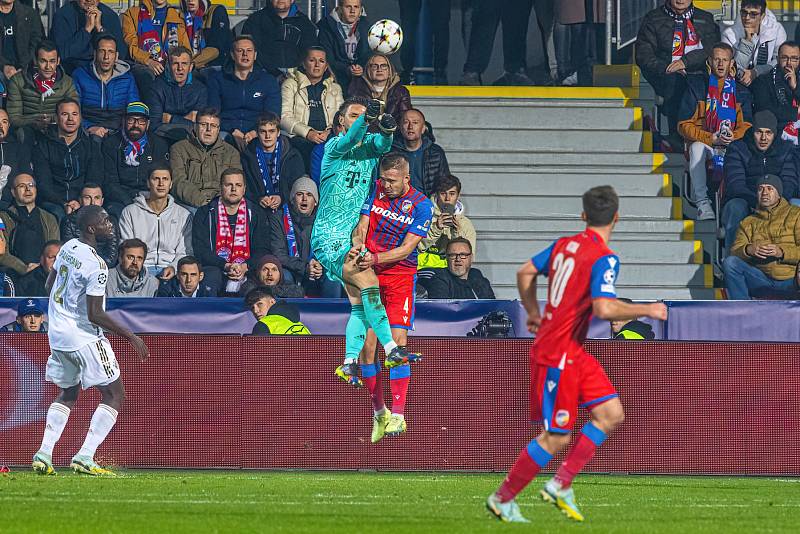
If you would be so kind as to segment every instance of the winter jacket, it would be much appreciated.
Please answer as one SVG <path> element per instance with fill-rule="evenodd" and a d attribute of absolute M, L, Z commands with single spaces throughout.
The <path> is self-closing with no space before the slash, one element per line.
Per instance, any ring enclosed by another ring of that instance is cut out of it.
<path fill-rule="evenodd" d="M 452 299 L 457 300 L 480 299 L 495 299 L 494 292 L 488 279 L 484 277 L 480 270 L 474 268 L 470 269 L 466 280 L 456 277 L 446 268 L 437 268 L 435 269 L 423 269 L 418 272 L 418 282 L 427 290 L 429 299 Z"/>
<path fill-rule="evenodd" d="M 274 296 L 276 299 L 289 298 L 305 298 L 305 293 L 302 286 L 283 280 L 274 286 L 270 286 Z M 256 279 L 248 278 L 242 285 L 238 293 L 240 297 L 245 297 L 249 291 L 262 286 L 261 282 Z"/>
<path fill-rule="evenodd" d="M 778 22 L 773 12 L 767 9 L 760 26 L 758 35 L 754 36 L 753 42 L 746 40 L 740 13 L 736 19 L 734 25 L 726 28 L 721 35 L 721 40 L 734 48 L 736 65 L 739 71 L 754 68 L 758 77 L 764 75 L 777 65 L 778 49 L 787 38 L 786 32 L 782 24 Z M 761 47 L 766 49 L 765 61 L 761 62 L 757 61 Z"/>
<path fill-rule="evenodd" d="M 145 103 L 150 107 L 150 130 L 160 135 L 164 135 L 167 131 L 178 126 L 183 128 L 188 132 L 193 128 L 194 122 L 183 117 L 193 111 L 198 111 L 206 107 L 208 95 L 206 86 L 191 73 L 185 84 L 181 88 L 172 78 L 168 70 L 165 74 L 156 78 L 145 96 Z M 162 119 L 163 113 L 171 114 L 170 123 L 164 123 Z"/>
<path fill-rule="evenodd" d="M 753 97 L 755 113 L 766 109 L 770 111 L 777 117 L 779 133 L 788 124 L 798 120 L 798 106 L 794 104 L 795 101 L 800 102 L 800 83 L 793 91 L 786 81 L 779 67 L 775 67 L 768 73 L 758 77 L 750 87 Z"/>
<path fill-rule="evenodd" d="M 143 192 L 136 197 L 133 204 L 126 206 L 121 213 L 119 224 L 121 238 L 125 240 L 138 237 L 148 245 L 147 256 L 144 263 L 146 267 L 157 267 L 164 268 L 171 266 L 177 270 L 177 262 L 186 255 L 191 255 L 191 216 L 188 210 L 176 203 L 173 197 L 169 194 L 167 206 L 163 212 L 156 214 L 147 203 L 149 192 Z"/>
<path fill-rule="evenodd" d="M 731 249 L 731 255 L 738 257 L 757 267 L 770 278 L 777 280 L 786 280 L 794 277 L 797 265 L 800 261 L 800 207 L 792 205 L 785 199 L 781 198 L 778 204 L 771 209 L 757 209 L 754 214 L 747 217 L 741 222 Z M 767 244 L 767 243 L 779 245 L 785 254 L 782 259 L 771 258 L 763 260 L 747 255 L 745 249 L 748 244 Z"/>
<path fill-rule="evenodd" d="M 458 224 L 458 228 L 452 228 L 448 226 L 440 229 L 436 222 L 441 214 L 441 209 L 435 199 L 436 198 L 430 197 L 434 208 L 433 217 L 427 237 L 422 239 L 417 248 L 421 252 L 437 253 L 443 255 L 449 241 L 457 237 L 462 237 L 470 241 L 473 253 L 473 258 L 477 256 L 477 249 L 476 244 L 477 236 L 473 223 L 462 213 L 455 213 L 455 219 Z"/>
<path fill-rule="evenodd" d="M 351 31 L 350 25 L 342 23 L 337 11 L 333 10 L 331 14 L 318 22 L 320 44 L 326 51 L 327 61 L 345 95 L 352 78 L 350 71 L 350 66 L 355 64 L 364 67 L 372 52 L 368 43 L 368 33 L 370 26 L 362 7 L 362 15 L 355 24 L 355 30 L 358 35 L 358 43 L 355 50 L 354 59 L 350 59 L 346 52 L 344 36 L 345 26 Z"/>
<path fill-rule="evenodd" d="M 687 89 L 682 100 L 678 126 L 678 131 L 687 143 L 698 141 L 710 146 L 712 145 L 712 133 L 705 128 L 706 104 L 706 97 L 708 89 L 709 75 L 697 75 L 687 78 Z M 752 118 L 752 103 L 749 89 L 737 81 L 736 86 L 736 108 L 737 112 L 736 123 L 733 133 L 734 140 L 741 139 L 750 127 Z"/>
<path fill-rule="evenodd" d="M 121 270 L 121 266 L 119 265 L 109 271 L 106 292 L 106 297 L 155 297 L 158 290 L 159 280 L 148 272 L 146 268 L 142 267 L 140 273 L 133 279 L 128 278 Z"/>
<path fill-rule="evenodd" d="M 201 4 L 205 7 L 202 19 L 202 32 L 206 48 L 194 56 L 195 70 L 207 66 L 223 66 L 228 59 L 233 38 L 227 11 L 224 5 L 213 4 L 208 0 L 200 0 Z M 208 53 L 212 49 L 216 51 L 216 57 Z"/>
<path fill-rule="evenodd" d="M 674 22 L 672 18 L 666 14 L 662 7 L 657 7 L 646 14 L 640 26 L 635 45 L 635 52 L 636 62 L 641 70 L 643 75 L 658 91 L 658 87 L 653 82 L 666 74 L 666 69 L 672 61 Z M 691 51 L 682 58 L 688 74 L 692 74 L 706 72 L 706 59 L 710 54 L 713 45 L 720 41 L 720 31 L 711 13 L 695 7 L 692 21 L 695 31 L 699 37 L 703 48 Z M 661 95 L 667 98 L 672 95 Z"/>
<path fill-rule="evenodd" d="M 118 247 L 121 242 L 119 230 L 119 224 L 115 217 L 109 215 L 113 228 L 113 234 L 110 240 L 103 242 L 98 242 L 94 248 L 100 256 L 106 263 L 109 268 L 116 267 L 118 260 Z M 62 243 L 80 237 L 77 222 L 77 215 L 80 209 L 67 215 L 62 219 L 60 227 L 61 239 Z"/>
<path fill-rule="evenodd" d="M 85 182 L 103 184 L 103 167 L 98 144 L 92 141 L 83 129 L 79 129 L 77 137 L 68 147 L 63 138 L 59 137 L 57 129 L 53 125 L 45 134 L 37 133 L 33 161 L 34 172 L 38 182 L 39 200 L 62 205 L 72 200 L 77 200 Z"/>
<path fill-rule="evenodd" d="M 0 169 L 5 166 L 10 167 L 4 182 L 2 178 L 2 174 L 0 174 L 0 209 L 4 209 L 14 203 L 11 193 L 13 179 L 18 173 L 32 173 L 31 162 L 31 154 L 30 143 L 20 143 L 12 132 L 7 135 L 6 139 L 0 142 Z"/>
<path fill-rule="evenodd" d="M 183 296 L 177 276 L 160 282 L 158 291 L 156 296 L 160 297 L 183 298 L 192 298 Z M 217 292 L 203 281 L 201 281 L 197 287 L 195 297 L 201 298 L 208 297 L 217 297 Z"/>
<path fill-rule="evenodd" d="M 266 7 L 250 15 L 243 25 L 241 33 L 254 36 L 257 53 L 257 62 L 268 69 L 289 68 L 298 67 L 302 62 L 303 52 L 308 48 L 318 44 L 317 29 L 307 16 L 299 10 L 297 4 L 293 4 L 287 17 L 282 19 L 275 11 L 270 2 Z"/>
<path fill-rule="evenodd" d="M 93 45 L 93 40 L 97 34 L 96 30 L 90 33 L 85 31 L 86 15 L 75 0 L 64 5 L 55 12 L 49 38 L 56 43 L 61 60 L 61 64 L 69 75 L 76 69 L 92 62 L 94 54 Z M 113 36 L 117 44 L 118 59 L 127 60 L 129 56 L 128 49 L 123 37 L 119 15 L 109 6 L 101 2 L 96 5 L 101 14 L 101 25 L 105 33 Z"/>
<path fill-rule="evenodd" d="M 151 15 L 156 15 L 152 0 L 140 0 L 121 15 L 123 37 L 128 49 L 129 55 L 132 60 L 140 64 L 146 65 L 151 56 L 148 52 L 139 47 L 137 30 L 141 3 L 146 6 Z M 162 30 L 162 42 L 164 46 L 164 52 L 168 54 L 168 36 L 171 28 L 176 29 L 178 45 L 191 49 L 183 18 L 179 10 L 173 6 L 169 6 Z"/>
<path fill-rule="evenodd" d="M 291 69 L 281 87 L 282 104 L 281 109 L 281 129 L 291 137 L 296 135 L 305 138 L 311 128 L 308 124 L 310 113 L 308 93 L 307 89 L 311 84 L 305 73 L 298 69 Z M 321 99 L 326 121 L 326 125 L 331 126 L 335 114 L 343 102 L 343 94 L 342 89 L 330 75 L 320 82 L 323 86 Z"/>
<path fill-rule="evenodd" d="M 281 135 L 279 140 L 281 151 L 279 164 L 280 172 L 280 179 L 278 183 L 278 191 L 283 202 L 289 202 L 289 194 L 294 181 L 305 173 L 304 164 L 300 154 L 290 143 L 286 136 Z M 258 137 L 249 144 L 241 155 L 241 164 L 246 176 L 246 197 L 257 204 L 262 197 L 266 196 L 266 189 L 261 174 L 256 153 L 260 142 Z"/>
<path fill-rule="evenodd" d="M 796 161 L 793 144 L 776 137 L 766 152 L 760 152 L 755 143 L 752 127 L 742 139 L 731 144 L 727 149 L 724 161 L 725 191 L 723 203 L 733 198 L 741 198 L 747 201 L 751 208 L 756 208 L 757 184 L 758 180 L 767 174 L 772 174 L 781 178 L 783 185 L 783 195 L 787 200 L 798 196 L 798 181 Z"/>
<path fill-rule="evenodd" d="M 25 209 L 17 205 L 12 205 L 6 210 L 0 213 L 0 217 L 5 226 L 5 239 L 8 247 L 5 254 L 0 255 L 0 266 L 5 270 L 12 270 L 21 275 L 27 273 L 27 263 L 38 263 L 39 252 L 28 258 L 20 258 L 18 247 L 24 244 L 15 243 L 19 234 L 26 235 L 19 232 L 23 225 L 29 225 L 28 217 L 22 217 L 19 209 Z M 40 251 L 45 242 L 52 240 L 60 240 L 60 236 L 58 224 L 54 216 L 48 212 L 35 206 L 29 215 L 30 219 L 38 215 L 41 226 L 40 243 L 36 248 Z M 24 228 L 26 233 L 29 228 Z"/>
<path fill-rule="evenodd" d="M 91 62 L 73 71 L 73 81 L 80 99 L 83 127 L 101 126 L 108 129 L 117 130 L 121 128 L 124 115 L 128 103 L 140 100 L 137 86 L 129 66 L 126 62 L 118 60 L 114 66 L 111 78 L 106 82 L 101 81 L 97 73 L 95 63 Z"/>
<path fill-rule="evenodd" d="M 52 94 L 46 97 L 37 89 L 33 77 L 35 71 L 33 65 L 28 65 L 27 67 L 19 71 L 9 80 L 6 107 L 12 125 L 17 128 L 34 123 L 36 118 L 43 114 L 48 114 L 54 118 L 58 101 L 68 97 L 77 99 L 78 95 L 71 77 L 67 76 L 61 66 L 57 67 L 56 76 Z"/>
<path fill-rule="evenodd" d="M 273 254 L 277 256 L 284 268 L 288 269 L 296 280 L 302 280 L 306 277 L 308 264 L 312 255 L 310 242 L 314 222 L 316 215 L 316 208 L 309 217 L 302 215 L 294 209 L 293 204 L 290 204 L 290 212 L 294 230 L 298 256 L 289 256 L 288 247 L 284 225 L 284 214 L 282 209 L 268 214 L 267 218 L 269 223 L 269 247 Z"/>
<path fill-rule="evenodd" d="M 399 81 L 399 77 L 395 76 L 394 79 L 390 78 L 388 91 L 384 91 L 385 95 L 385 99 L 381 98 L 386 104 L 385 112 L 390 114 L 399 122 L 401 116 L 403 112 L 412 107 L 410 94 L 406 88 Z M 369 84 L 366 80 L 365 75 L 351 81 L 348 90 L 348 97 L 360 97 L 369 99 L 378 98 L 383 95 L 375 96 Z M 371 131 L 374 131 L 376 127 L 373 124 Z"/>
<path fill-rule="evenodd" d="M 451 174 L 445 152 L 440 145 L 435 143 L 435 138 L 430 128 L 422 137 L 422 174 L 418 177 L 411 168 L 411 186 L 427 196 L 432 196 L 435 182 L 438 178 Z M 406 147 L 402 136 L 399 132 L 395 134 L 395 139 L 392 150 L 407 156 L 411 153 Z"/>
<path fill-rule="evenodd" d="M 237 129 L 245 133 L 256 129 L 257 118 L 263 111 L 271 111 L 280 116 L 281 112 L 280 88 L 277 79 L 264 69 L 256 68 L 249 74 L 246 80 L 241 80 L 234 75 L 233 66 L 230 62 L 223 70 L 210 72 L 208 78 L 208 106 L 221 110 L 221 130 L 230 133 Z"/>
<path fill-rule="evenodd" d="M 204 205 L 220 193 L 220 177 L 227 168 L 240 168 L 241 164 L 239 153 L 233 146 L 227 143 L 220 138 L 209 148 L 204 147 L 193 132 L 188 138 L 172 145 L 170 149 L 170 156 L 173 181 L 173 192 L 176 199 L 192 206 L 198 207 Z"/>
<path fill-rule="evenodd" d="M 624 325 L 624 326 L 617 334 L 613 335 L 613 339 L 618 340 L 651 340 L 655 339 L 655 334 L 652 329 L 651 325 L 637 320 L 633 320 Z"/>
<path fill-rule="evenodd" d="M 193 218 L 192 225 L 192 248 L 194 255 L 201 263 L 203 267 L 213 266 L 223 270 L 226 261 L 216 254 L 216 240 L 219 197 L 214 197 L 210 202 L 198 208 Z M 262 210 L 246 199 L 248 213 L 249 227 L 250 257 L 247 263 L 250 270 L 255 269 L 260 258 L 269 252 L 268 243 L 268 224 L 262 215 Z"/>
<path fill-rule="evenodd" d="M 41 15 L 31 7 L 23 4 L 18 1 L 14 3 L 13 10 L 16 16 L 16 21 L 14 29 L 15 35 L 14 37 L 17 56 L 17 62 L 13 65 L 18 69 L 26 68 L 33 60 L 35 56 L 35 49 L 44 37 L 44 29 L 41 20 Z M 10 63 L 2 54 L 2 39 L 0 39 L 0 69 L 6 66 Z M 5 27 L 1 29 L 5 32 Z"/>
<path fill-rule="evenodd" d="M 140 192 L 148 190 L 148 180 L 151 168 L 159 163 L 168 162 L 170 157 L 169 148 L 166 142 L 160 137 L 148 132 L 148 142 L 138 159 L 139 166 L 129 166 L 125 159 L 125 150 L 128 144 L 121 131 L 105 137 L 100 148 L 104 178 L 102 184 L 105 195 L 108 200 L 121 203 L 125 205 L 131 204 Z"/>
<path fill-rule="evenodd" d="M 49 295 L 46 289 L 46 283 L 49 273 L 44 271 L 40 264 L 38 267 L 20 277 L 16 284 L 16 296 L 25 297 L 48 297 Z"/>

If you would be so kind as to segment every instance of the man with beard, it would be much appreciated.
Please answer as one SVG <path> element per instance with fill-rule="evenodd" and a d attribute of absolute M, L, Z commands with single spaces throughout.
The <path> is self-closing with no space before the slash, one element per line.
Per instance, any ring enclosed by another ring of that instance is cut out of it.
<path fill-rule="evenodd" d="M 109 271 L 108 280 L 106 287 L 106 297 L 153 297 L 158 292 L 159 281 L 144 268 L 144 262 L 147 255 L 148 246 L 143 241 L 134 238 L 123 241 L 119 248 L 119 262 L 116 268 Z"/>
<path fill-rule="evenodd" d="M 167 161 L 169 157 L 169 150 L 166 142 L 158 136 L 149 134 L 150 120 L 150 109 L 141 102 L 131 102 L 127 107 L 122 130 L 105 138 L 101 146 L 106 191 L 109 211 L 118 217 L 125 206 L 131 204 L 139 193 L 148 190 L 148 178 L 153 167 L 160 161 Z"/>

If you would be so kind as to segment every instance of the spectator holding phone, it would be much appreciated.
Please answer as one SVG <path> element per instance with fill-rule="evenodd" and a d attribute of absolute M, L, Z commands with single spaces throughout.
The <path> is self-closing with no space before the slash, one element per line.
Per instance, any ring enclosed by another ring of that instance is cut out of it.
<path fill-rule="evenodd" d="M 418 261 L 419 267 L 446 267 L 447 263 L 444 255 L 448 242 L 457 237 L 465 238 L 470 242 L 472 254 L 476 249 L 476 232 L 472 223 L 464 214 L 463 204 L 459 201 L 461 190 L 461 182 L 456 176 L 449 174 L 441 177 L 435 182 L 432 200 L 434 205 L 433 217 L 428 236 L 421 241 L 418 247 L 420 253 Z"/>

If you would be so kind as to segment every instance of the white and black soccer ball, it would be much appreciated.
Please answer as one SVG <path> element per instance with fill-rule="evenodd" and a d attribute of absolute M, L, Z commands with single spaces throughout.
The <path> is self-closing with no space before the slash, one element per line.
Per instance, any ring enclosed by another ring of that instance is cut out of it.
<path fill-rule="evenodd" d="M 371 49 L 376 52 L 385 55 L 390 55 L 396 53 L 401 47 L 403 40 L 403 31 L 399 24 L 391 20 L 385 19 L 377 21 L 369 30 L 368 37 L 368 43 Z"/>

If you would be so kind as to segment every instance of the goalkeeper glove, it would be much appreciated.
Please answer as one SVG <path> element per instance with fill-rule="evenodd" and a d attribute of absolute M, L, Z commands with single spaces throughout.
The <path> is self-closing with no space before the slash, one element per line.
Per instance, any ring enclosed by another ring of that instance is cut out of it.
<path fill-rule="evenodd" d="M 384 108 L 384 103 L 377 99 L 370 99 L 367 105 L 366 109 L 365 118 L 367 122 L 371 122 L 378 118 L 382 112 Z"/>
<path fill-rule="evenodd" d="M 396 121 L 392 115 L 385 112 L 380 118 L 379 125 L 380 129 L 384 134 L 388 135 L 392 135 L 395 131 L 397 127 Z"/>

